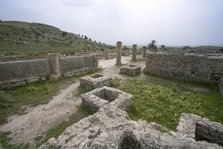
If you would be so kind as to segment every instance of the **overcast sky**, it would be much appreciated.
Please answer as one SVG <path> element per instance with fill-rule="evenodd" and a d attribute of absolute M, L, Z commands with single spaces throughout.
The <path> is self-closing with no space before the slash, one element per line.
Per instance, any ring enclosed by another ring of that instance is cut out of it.
<path fill-rule="evenodd" d="M 86 35 L 95 40 L 110 44 L 114 44 L 119 40 L 128 45 L 134 43 L 147 45 L 151 40 L 155 39 L 158 44 L 171 45 L 223 45 L 223 0 L 0 0 L 0 19 L 43 23 L 55 26 L 65 31 Z"/>

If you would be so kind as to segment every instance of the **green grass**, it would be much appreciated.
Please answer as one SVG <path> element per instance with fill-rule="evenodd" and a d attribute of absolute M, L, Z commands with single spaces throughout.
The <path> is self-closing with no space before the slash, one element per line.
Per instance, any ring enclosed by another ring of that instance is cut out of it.
<path fill-rule="evenodd" d="M 151 76 L 147 76 L 149 77 L 145 80 L 141 80 L 129 79 L 121 83 L 120 89 L 133 95 L 134 97 L 134 102 L 128 113 L 129 113 L 130 118 L 134 120 L 143 119 L 149 122 L 155 122 L 160 124 L 171 130 L 175 130 L 178 124 L 180 116 L 182 112 L 187 113 L 193 113 L 210 119 L 216 121 L 223 123 L 223 100 L 220 95 L 217 85 L 213 84 L 207 84 L 182 81 Z M 197 92 L 190 91 L 192 87 L 203 87 L 209 89 L 209 93 Z"/>
<path fill-rule="evenodd" d="M 26 149 L 30 147 L 27 145 L 22 145 L 24 144 L 20 145 L 8 144 L 9 138 L 7 137 L 8 135 L 8 133 L 0 133 L 0 141 L 1 145 L 3 148 L 4 149 Z"/>
<path fill-rule="evenodd" d="M 93 69 L 75 75 L 71 77 L 62 77 L 58 79 L 54 79 L 52 78 L 45 80 L 25 85 L 11 89 L 7 89 L 3 91 L 0 92 L 0 124 L 2 124 L 6 121 L 7 117 L 13 114 L 18 113 L 23 113 L 22 105 L 23 106 L 35 106 L 35 105 L 48 103 L 52 98 L 59 90 L 65 86 L 70 84 L 76 81 L 79 77 L 97 72 L 101 71 L 101 69 Z"/>
<path fill-rule="evenodd" d="M 22 22 L 10 21 L 2 21 L 0 24 L 0 56 L 21 55 L 39 55 L 43 52 L 56 52 L 66 54 L 72 54 L 76 52 L 89 50 L 92 51 L 99 50 L 105 48 L 113 49 L 115 47 L 97 43 L 89 40 L 84 39 L 75 34 L 67 32 L 62 31 L 55 27 L 43 24 L 33 23 Z"/>
<path fill-rule="evenodd" d="M 2 124 L 6 122 L 7 117 L 8 117 L 13 114 L 21 114 L 24 112 L 22 107 L 25 106 L 36 106 L 36 105 L 48 103 L 57 92 L 62 88 L 72 83 L 73 83 L 82 76 L 92 74 L 97 72 L 101 72 L 102 69 L 98 68 L 94 69 L 88 70 L 87 71 L 79 73 L 70 77 L 63 77 L 58 79 L 50 78 L 49 79 L 25 85 L 11 89 L 3 90 L 5 91 L 0 91 L 0 124 Z M 48 131 L 46 135 L 40 137 L 39 140 L 39 145 L 45 141 L 52 137 L 56 137 L 57 136 L 64 131 L 64 129 L 73 123 L 74 123 L 87 116 L 93 113 L 87 109 L 85 107 L 81 106 L 78 111 L 70 116 L 68 121 L 65 121 Z M 9 138 L 7 137 L 7 133 L 0 133 L 0 144 L 1 142 L 3 148 L 28 148 L 28 146 L 26 145 L 12 145 L 7 142 L 9 142 Z M 83 90 L 82 92 L 87 92 Z M 77 91 L 80 92 L 82 91 Z"/>

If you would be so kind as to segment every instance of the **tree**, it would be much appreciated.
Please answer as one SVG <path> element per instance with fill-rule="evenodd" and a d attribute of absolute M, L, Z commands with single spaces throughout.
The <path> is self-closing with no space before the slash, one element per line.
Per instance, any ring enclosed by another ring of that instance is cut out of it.
<path fill-rule="evenodd" d="M 156 40 L 152 40 L 150 44 L 149 43 L 148 48 L 153 49 L 157 49 L 157 48 L 156 44 L 155 46 Z"/>
<path fill-rule="evenodd" d="M 161 45 L 161 49 L 166 49 L 166 46 L 165 45 Z"/>
<path fill-rule="evenodd" d="M 185 46 L 181 49 L 187 50 L 191 50 L 192 48 L 189 46 Z"/>

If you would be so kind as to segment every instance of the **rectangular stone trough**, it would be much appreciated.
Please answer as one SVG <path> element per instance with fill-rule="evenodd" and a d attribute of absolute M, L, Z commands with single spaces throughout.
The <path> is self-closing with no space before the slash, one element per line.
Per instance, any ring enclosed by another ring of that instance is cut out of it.
<path fill-rule="evenodd" d="M 122 91 L 121 90 L 105 86 L 104 87 L 95 89 L 91 91 L 81 95 L 82 104 L 89 107 L 92 110 L 96 111 L 106 104 L 110 104 L 115 108 L 119 108 L 126 111 L 131 106 L 132 102 L 133 96 Z"/>
<path fill-rule="evenodd" d="M 130 64 L 126 66 L 120 68 L 120 73 L 123 74 L 132 76 L 136 76 L 140 74 L 141 72 L 141 67 L 136 65 Z"/>
<path fill-rule="evenodd" d="M 84 87 L 89 90 L 90 90 L 101 87 L 106 86 L 110 86 L 111 84 L 111 82 L 112 78 L 110 77 L 106 77 L 102 74 L 100 73 L 96 73 L 98 74 L 94 74 L 89 76 L 81 77 L 80 80 L 80 85 Z"/>

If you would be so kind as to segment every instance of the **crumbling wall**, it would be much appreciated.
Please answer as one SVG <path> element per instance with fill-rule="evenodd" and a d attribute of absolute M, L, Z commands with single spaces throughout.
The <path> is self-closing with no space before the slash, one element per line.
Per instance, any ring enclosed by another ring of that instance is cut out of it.
<path fill-rule="evenodd" d="M 53 75 L 57 77 L 60 77 L 61 75 L 66 76 L 72 75 L 77 72 L 96 67 L 98 66 L 98 59 L 94 56 L 86 56 L 66 57 L 60 58 L 55 54 L 50 54 L 47 59 L 28 60 L 16 61 L 4 62 L 0 62 L 0 88 L 2 88 L 12 86 L 17 86 L 25 83 L 28 82 L 38 81 L 40 79 L 45 78 L 48 76 Z M 59 64 L 54 64 L 57 62 Z M 52 61 L 52 57 L 53 55 L 53 59 Z"/>
<path fill-rule="evenodd" d="M 188 53 L 180 54 L 175 53 L 153 52 L 148 52 L 146 56 L 146 69 L 149 73 L 158 75 L 162 76 L 173 77 L 178 79 L 187 80 L 192 80 L 206 82 L 216 82 L 220 79 L 223 74 L 223 57 L 209 56 Z"/>

